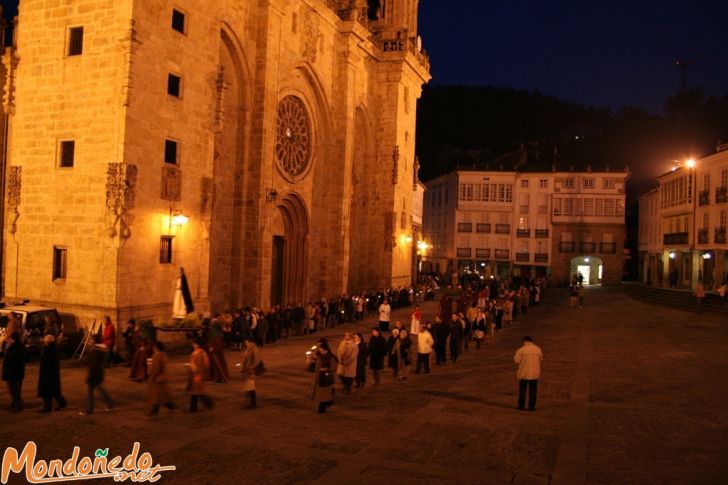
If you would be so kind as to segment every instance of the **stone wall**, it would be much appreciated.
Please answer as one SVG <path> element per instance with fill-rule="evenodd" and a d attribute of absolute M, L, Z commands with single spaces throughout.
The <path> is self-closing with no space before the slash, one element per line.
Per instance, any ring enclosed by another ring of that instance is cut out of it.
<path fill-rule="evenodd" d="M 412 204 L 416 100 L 429 76 L 421 58 L 406 49 L 382 53 L 364 24 L 343 20 L 319 0 L 232 2 L 99 0 L 52 8 L 46 1 L 23 0 L 20 10 L 18 111 L 12 122 L 11 163 L 22 167 L 22 197 L 16 234 L 5 233 L 6 295 L 28 298 L 89 315 L 111 312 L 116 319 L 135 317 L 168 318 L 179 268 L 184 267 L 198 311 L 220 311 L 245 304 L 268 305 L 271 296 L 273 236 L 285 236 L 289 250 L 304 233 L 295 257 L 287 255 L 287 286 L 298 286 L 296 297 L 311 299 L 368 287 L 409 284 L 412 262 Z M 311 124 L 311 163 L 298 177 L 286 176 L 275 161 L 279 103 L 288 95 L 301 100 Z M 111 162 L 134 167 L 133 201 L 109 208 L 107 171 Z M 76 139 L 76 162 L 73 169 L 55 169 L 58 139 Z M 62 281 L 50 280 L 53 244 L 68 248 L 68 277 Z M 63 56 L 68 26 L 84 25 L 84 50 L 81 56 Z M 172 235 L 173 259 L 169 265 L 160 263 L 160 237 Z M 179 33 L 170 26 L 173 7 L 186 14 L 186 31 Z M 178 143 L 177 164 L 165 163 L 165 139 Z M 181 77 L 181 96 L 166 93 L 169 74 Z M 180 211 L 190 218 L 184 226 L 172 226 L 170 217 Z"/>

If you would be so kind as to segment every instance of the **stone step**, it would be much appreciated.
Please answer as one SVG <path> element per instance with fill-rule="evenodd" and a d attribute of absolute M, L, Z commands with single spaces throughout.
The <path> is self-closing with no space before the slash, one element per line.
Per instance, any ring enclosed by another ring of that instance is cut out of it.
<path fill-rule="evenodd" d="M 707 293 L 702 305 L 698 306 L 696 297 L 689 290 L 682 290 L 652 287 L 639 284 L 630 283 L 624 285 L 627 294 L 636 299 L 660 305 L 683 309 L 688 311 L 703 312 L 728 316 L 728 305 L 724 304 L 719 295 L 715 293 Z"/>

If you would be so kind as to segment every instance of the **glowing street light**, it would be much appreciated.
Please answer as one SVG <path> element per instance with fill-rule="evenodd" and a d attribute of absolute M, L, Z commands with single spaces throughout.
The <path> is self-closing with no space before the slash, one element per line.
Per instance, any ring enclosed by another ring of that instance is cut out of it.
<path fill-rule="evenodd" d="M 690 158 L 685 163 L 688 168 L 693 168 L 696 166 L 696 162 L 694 159 Z"/>

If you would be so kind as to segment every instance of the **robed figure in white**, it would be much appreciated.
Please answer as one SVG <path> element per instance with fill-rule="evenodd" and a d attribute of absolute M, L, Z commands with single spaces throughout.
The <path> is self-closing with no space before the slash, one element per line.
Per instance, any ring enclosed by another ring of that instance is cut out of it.
<path fill-rule="evenodd" d="M 194 308 L 185 273 L 183 268 L 180 268 L 180 275 L 175 284 L 175 290 L 173 302 L 173 313 L 172 317 L 176 319 L 184 319 L 188 314 L 193 312 Z"/>

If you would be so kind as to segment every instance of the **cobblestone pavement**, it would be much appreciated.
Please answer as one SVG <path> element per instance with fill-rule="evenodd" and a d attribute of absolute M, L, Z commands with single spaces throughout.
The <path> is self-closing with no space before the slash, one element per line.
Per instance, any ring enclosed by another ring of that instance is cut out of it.
<path fill-rule="evenodd" d="M 48 416 L 37 414 L 37 366 L 30 365 L 24 391 L 27 408 L 21 415 L 0 414 L 0 444 L 20 448 L 29 440 L 37 441 L 41 458 L 68 457 L 76 444 L 86 456 L 98 448 L 110 447 L 110 455 L 126 454 L 135 440 L 153 454 L 156 463 L 178 467 L 162 476 L 162 483 L 359 483 L 605 483 L 728 483 L 728 400 L 726 396 L 728 325 L 717 317 L 701 316 L 633 301 L 618 288 L 587 290 L 585 309 L 569 309 L 565 292 L 549 289 L 548 300 L 499 334 L 494 342 L 477 351 L 472 348 L 456 363 L 434 368 L 430 375 L 411 375 L 407 382 L 395 382 L 387 372 L 381 386 L 369 385 L 348 395 L 337 393 L 335 405 L 324 415 L 317 414 L 311 395 L 312 375 L 304 370 L 304 353 L 315 337 L 295 338 L 263 348 L 268 371 L 258 382 L 259 410 L 243 410 L 246 398 L 237 379 L 225 384 L 207 384 L 217 408 L 191 415 L 182 409 L 155 419 L 145 416 L 146 385 L 127 381 L 127 368 L 113 368 L 107 374 L 107 386 L 119 405 L 114 411 L 81 418 L 84 370 L 64 363 L 63 386 L 71 407 Z M 532 335 L 545 354 L 537 412 L 520 412 L 515 408 L 516 384 L 512 356 L 524 334 Z M 186 408 L 184 356 L 172 358 L 173 389 L 177 402 Z M 240 356 L 230 351 L 226 356 L 232 372 Z M 423 307 L 426 318 L 433 317 L 437 306 L 430 302 Z M 325 332 L 337 345 L 343 328 Z M 394 318 L 406 320 L 404 311 L 394 313 Z M 354 328 L 365 330 L 373 325 L 369 322 Z M 6 405 L 7 393 L 2 393 L 0 404 Z"/>

